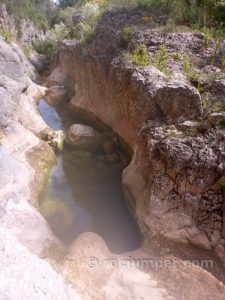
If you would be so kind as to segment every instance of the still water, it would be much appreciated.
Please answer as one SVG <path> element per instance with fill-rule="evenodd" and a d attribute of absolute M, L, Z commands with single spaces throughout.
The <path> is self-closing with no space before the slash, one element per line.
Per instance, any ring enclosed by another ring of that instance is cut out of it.
<path fill-rule="evenodd" d="M 121 174 L 122 168 L 118 165 L 114 165 L 102 162 L 101 157 L 85 152 L 66 149 L 58 156 L 56 164 L 52 171 L 48 182 L 41 196 L 40 203 L 40 210 L 48 222 L 56 236 L 67 245 L 73 242 L 81 233 L 88 232 L 93 232 L 101 236 L 105 241 L 111 251 L 117 254 L 137 249 L 140 245 L 140 233 L 124 202 L 121 181 Z M 55 130 L 64 129 L 68 128 L 69 116 L 64 112 L 58 112 L 43 100 L 39 103 L 39 109 L 43 118 L 48 125 Z M 71 125 L 71 123 L 76 121 L 69 120 Z"/>

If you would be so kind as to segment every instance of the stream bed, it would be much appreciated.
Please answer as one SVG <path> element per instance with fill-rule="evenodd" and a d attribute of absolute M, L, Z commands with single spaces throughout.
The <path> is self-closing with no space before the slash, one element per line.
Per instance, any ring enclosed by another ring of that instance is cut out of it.
<path fill-rule="evenodd" d="M 122 167 L 119 165 L 111 164 L 102 162 L 101 157 L 95 155 L 88 152 L 72 150 L 65 147 L 63 151 L 57 158 L 57 162 L 52 171 L 50 177 L 40 198 L 40 211 L 46 219 L 55 235 L 68 246 L 82 233 L 87 232 L 94 232 L 102 237 L 111 251 L 116 254 L 137 249 L 140 245 L 141 241 L 139 229 L 129 212 L 126 206 L 123 198 L 122 183 Z M 49 106 L 43 99 L 39 104 L 39 110 L 43 118 L 50 128 L 57 130 L 61 129 L 66 130 L 73 123 L 77 123 L 65 111 L 61 110 L 57 111 L 54 107 Z"/>

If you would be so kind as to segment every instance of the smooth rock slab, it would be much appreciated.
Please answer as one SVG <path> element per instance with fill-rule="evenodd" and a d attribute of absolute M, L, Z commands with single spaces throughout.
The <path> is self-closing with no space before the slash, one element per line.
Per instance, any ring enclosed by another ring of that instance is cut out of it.
<path fill-rule="evenodd" d="M 0 299 L 15 300 L 26 300 L 30 299 L 37 300 L 75 300 L 81 299 L 76 292 L 65 284 L 63 278 L 57 273 L 54 270 L 47 262 L 32 254 L 23 246 L 16 239 L 4 226 L 0 226 L 0 261 L 1 265 L 0 272 Z"/>

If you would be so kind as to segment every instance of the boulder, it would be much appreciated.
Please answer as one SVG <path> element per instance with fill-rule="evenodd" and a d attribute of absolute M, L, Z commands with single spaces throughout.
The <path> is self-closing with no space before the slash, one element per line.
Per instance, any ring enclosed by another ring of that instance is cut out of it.
<path fill-rule="evenodd" d="M 62 130 L 57 130 L 59 131 L 54 131 L 54 132 L 48 135 L 49 145 L 53 148 L 55 152 L 61 152 L 63 150 L 64 142 L 65 138 L 64 133 Z"/>
<path fill-rule="evenodd" d="M 56 85 L 49 88 L 46 93 L 46 97 L 45 98 L 47 102 L 51 105 L 59 105 L 65 100 L 67 96 L 67 92 L 64 87 L 65 86 L 60 86 Z"/>
<path fill-rule="evenodd" d="M 67 140 L 68 144 L 72 146 L 77 150 L 83 150 L 93 152 L 98 152 L 102 151 L 103 136 L 99 133 L 95 131 L 92 127 L 79 124 L 73 124 L 69 130 Z"/>
<path fill-rule="evenodd" d="M 213 83 L 212 88 L 212 92 L 214 96 L 214 97 L 218 103 L 218 100 L 222 102 L 225 102 L 225 80 L 223 79 L 219 80 L 215 80 Z"/>
<path fill-rule="evenodd" d="M 47 60 L 46 56 L 35 53 L 33 53 L 30 58 L 30 63 L 35 67 L 37 71 L 41 73 L 42 72 L 48 67 L 48 58 Z"/>
<path fill-rule="evenodd" d="M 211 114 L 210 114 L 209 118 L 209 122 L 213 125 L 217 125 L 221 123 L 225 123 L 225 112 L 216 112 Z"/>

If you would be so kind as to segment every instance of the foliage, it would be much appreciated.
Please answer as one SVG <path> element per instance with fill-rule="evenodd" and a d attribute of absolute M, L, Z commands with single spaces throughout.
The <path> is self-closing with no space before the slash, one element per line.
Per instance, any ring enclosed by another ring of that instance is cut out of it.
<path fill-rule="evenodd" d="M 123 34 L 122 32 L 123 38 L 123 40 L 126 42 L 129 40 L 132 32 L 132 28 L 129 26 L 125 26 L 123 29 Z"/>
<path fill-rule="evenodd" d="M 12 41 L 12 34 L 8 31 L 6 31 L 0 28 L 0 37 L 1 35 L 4 39 L 6 43 L 11 43 Z"/>
<path fill-rule="evenodd" d="M 225 103 L 219 102 L 215 102 L 212 107 L 212 110 L 215 112 L 220 112 L 225 110 Z"/>
<path fill-rule="evenodd" d="M 225 182 L 221 182 L 220 185 L 220 187 L 223 191 L 225 188 Z"/>
<path fill-rule="evenodd" d="M 28 19 L 32 21 L 38 28 L 43 29 L 47 29 L 50 22 L 51 23 L 52 22 L 52 18 L 54 18 L 57 10 L 55 6 L 51 0 L 2 0 L 2 2 L 6 4 L 6 8 L 9 14 L 12 14 L 15 18 L 17 20 L 18 24 L 20 23 L 21 19 Z"/>
<path fill-rule="evenodd" d="M 170 15 L 174 19 L 176 23 L 200 24 L 201 26 L 205 26 L 210 23 L 216 21 L 224 24 L 225 8 L 225 0 L 121 0 L 108 0 L 108 3 L 115 6 L 130 8 L 135 7 L 157 11 Z"/>
<path fill-rule="evenodd" d="M 159 50 L 152 56 L 151 60 L 151 64 L 154 65 L 162 72 L 167 76 L 169 77 L 171 75 L 169 70 L 168 69 L 169 53 L 167 47 L 163 45 L 162 44 L 159 48 Z"/>
<path fill-rule="evenodd" d="M 72 7 L 76 5 L 79 1 L 80 0 L 59 0 L 58 3 L 61 8 Z"/>
<path fill-rule="evenodd" d="M 188 79 L 192 82 L 198 82 L 199 79 L 201 75 L 198 71 L 197 72 L 192 61 L 185 55 L 184 54 L 183 61 L 183 70 Z"/>
<path fill-rule="evenodd" d="M 144 44 L 141 44 L 139 49 L 134 49 L 132 53 L 132 57 L 133 63 L 137 65 L 138 66 L 148 66 L 150 62 L 148 53 L 147 48 Z"/>
<path fill-rule="evenodd" d="M 51 31 L 51 38 L 47 40 L 35 42 L 34 43 L 35 50 L 40 54 L 43 54 L 50 58 L 57 50 L 57 47 L 58 43 L 62 42 L 62 41 L 71 37 L 70 34 L 71 34 L 70 30 L 67 25 L 61 22 L 60 24 L 55 24 L 54 28 Z"/>
<path fill-rule="evenodd" d="M 81 41 L 82 44 L 85 45 L 90 44 L 94 36 L 97 23 L 100 17 L 104 11 L 106 6 L 106 0 L 89 0 L 84 1 L 76 1 L 76 5 L 72 7 L 67 7 L 60 10 L 59 16 L 62 22 L 68 27 L 69 31 L 69 38 L 75 38 Z M 74 26 L 72 18 L 75 14 L 82 15 L 83 20 Z"/>
<path fill-rule="evenodd" d="M 225 122 L 224 121 L 220 121 L 222 122 L 218 122 L 220 123 L 217 125 L 219 129 L 225 129 Z"/>
<path fill-rule="evenodd" d="M 49 58 L 55 53 L 56 49 L 56 45 L 53 41 L 49 40 L 44 40 L 46 41 L 42 41 L 36 42 L 34 43 L 34 47 L 37 52 L 38 53 L 44 55 L 45 55 Z"/>

